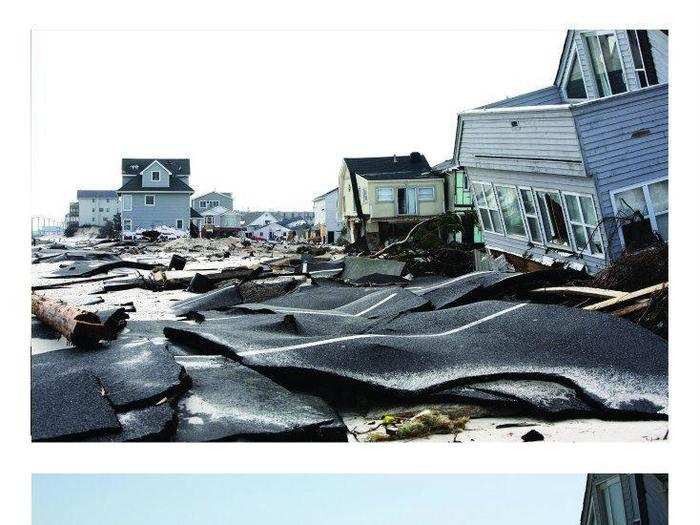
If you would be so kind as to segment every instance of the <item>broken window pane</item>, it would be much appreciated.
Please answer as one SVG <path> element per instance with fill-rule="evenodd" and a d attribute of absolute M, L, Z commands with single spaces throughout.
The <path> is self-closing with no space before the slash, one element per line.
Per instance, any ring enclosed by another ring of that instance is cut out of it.
<path fill-rule="evenodd" d="M 555 192 L 537 192 L 537 199 L 545 229 L 544 235 L 548 243 L 565 247 L 569 246 L 568 235 L 566 229 L 566 222 L 562 206 L 560 195 Z"/>
<path fill-rule="evenodd" d="M 615 35 L 601 35 L 599 38 L 604 62 L 607 72 L 612 94 L 622 93 L 627 91 L 620 55 L 617 42 Z"/>
<path fill-rule="evenodd" d="M 519 205 L 518 197 L 516 189 L 510 187 L 496 186 L 497 194 L 504 220 L 506 234 L 526 237 L 524 222 Z"/>
<path fill-rule="evenodd" d="M 616 208 L 619 214 L 625 217 L 631 217 L 636 212 L 640 212 L 645 218 L 648 214 L 647 207 L 642 187 L 639 187 L 618 193 L 614 196 Z"/>
<path fill-rule="evenodd" d="M 668 210 L 668 181 L 667 180 L 649 184 L 649 193 L 655 213 L 660 213 Z"/>
<path fill-rule="evenodd" d="M 492 232 L 503 233 L 503 227 L 501 221 L 500 212 L 496 203 L 491 184 L 487 183 L 474 183 L 473 185 L 479 211 L 483 224 L 485 230 Z"/>

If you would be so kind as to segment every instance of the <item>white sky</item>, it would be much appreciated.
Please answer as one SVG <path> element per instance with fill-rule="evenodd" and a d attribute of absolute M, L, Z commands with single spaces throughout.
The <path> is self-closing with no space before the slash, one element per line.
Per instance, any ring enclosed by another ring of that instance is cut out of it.
<path fill-rule="evenodd" d="M 118 189 L 121 157 L 190 157 L 192 173 L 190 182 L 197 195 L 214 189 L 233 192 L 238 209 L 312 209 L 311 198 L 334 187 L 342 157 L 377 156 L 421 151 L 432 165 L 452 156 L 457 112 L 552 84 L 566 31 L 386 32 L 198 32 L 42 31 L 32 33 L 32 213 L 62 218 L 77 189 Z"/>

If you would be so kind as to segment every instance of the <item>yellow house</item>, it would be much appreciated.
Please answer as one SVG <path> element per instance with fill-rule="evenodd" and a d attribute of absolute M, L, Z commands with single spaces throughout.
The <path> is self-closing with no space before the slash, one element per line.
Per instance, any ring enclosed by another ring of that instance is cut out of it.
<path fill-rule="evenodd" d="M 370 244 L 377 245 L 404 234 L 419 221 L 431 216 L 439 215 L 445 212 L 445 201 L 444 180 L 442 174 L 433 172 L 425 157 L 416 151 L 406 156 L 377 157 L 369 158 L 344 158 L 339 175 L 339 185 L 340 193 L 338 201 L 340 215 L 347 230 L 349 241 L 354 243 L 365 234 Z"/>

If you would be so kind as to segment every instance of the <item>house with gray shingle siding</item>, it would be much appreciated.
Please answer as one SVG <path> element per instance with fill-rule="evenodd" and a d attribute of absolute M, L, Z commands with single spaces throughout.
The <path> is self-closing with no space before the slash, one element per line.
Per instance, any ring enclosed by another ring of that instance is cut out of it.
<path fill-rule="evenodd" d="M 589 474 L 587 478 L 580 521 L 580 525 L 668 525 L 668 476 L 661 474 Z"/>
<path fill-rule="evenodd" d="M 451 170 L 458 179 L 449 183 L 451 209 L 458 211 L 455 202 L 469 202 L 478 215 L 486 246 L 494 255 L 503 254 L 513 263 L 550 265 L 557 262 L 594 273 L 620 255 L 622 250 L 656 238 L 668 240 L 668 77 L 667 64 L 668 32 L 663 30 L 569 30 L 567 34 L 553 86 L 459 113 Z M 464 199 L 465 187 L 471 195 Z"/>
<path fill-rule="evenodd" d="M 190 168 L 189 159 L 122 159 L 122 185 L 117 192 L 120 198 L 120 208 L 123 236 L 138 230 L 166 226 L 188 232 L 191 218 L 190 198 L 194 192 L 189 185 Z"/>

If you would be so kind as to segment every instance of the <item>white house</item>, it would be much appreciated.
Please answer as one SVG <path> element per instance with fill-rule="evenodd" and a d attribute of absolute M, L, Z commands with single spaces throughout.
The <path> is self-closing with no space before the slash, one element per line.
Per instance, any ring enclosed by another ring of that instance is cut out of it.
<path fill-rule="evenodd" d="M 313 230 L 315 235 L 320 239 L 322 243 L 332 243 L 338 240 L 341 234 L 341 226 L 338 211 L 338 199 L 339 191 L 337 187 L 315 198 L 313 201 L 314 219 L 314 225 Z"/>
<path fill-rule="evenodd" d="M 203 219 L 203 225 L 221 228 L 241 228 L 241 221 L 240 214 L 223 206 L 219 205 L 200 212 Z"/>
<path fill-rule="evenodd" d="M 250 228 L 248 230 L 249 235 L 254 238 L 274 241 L 277 240 L 286 239 L 288 235 L 292 230 L 276 222 L 264 225 Z"/>
<path fill-rule="evenodd" d="M 112 220 L 119 210 L 117 192 L 109 190 L 77 190 L 78 212 L 78 221 L 79 225 L 95 225 L 100 226 L 107 222 Z"/>

